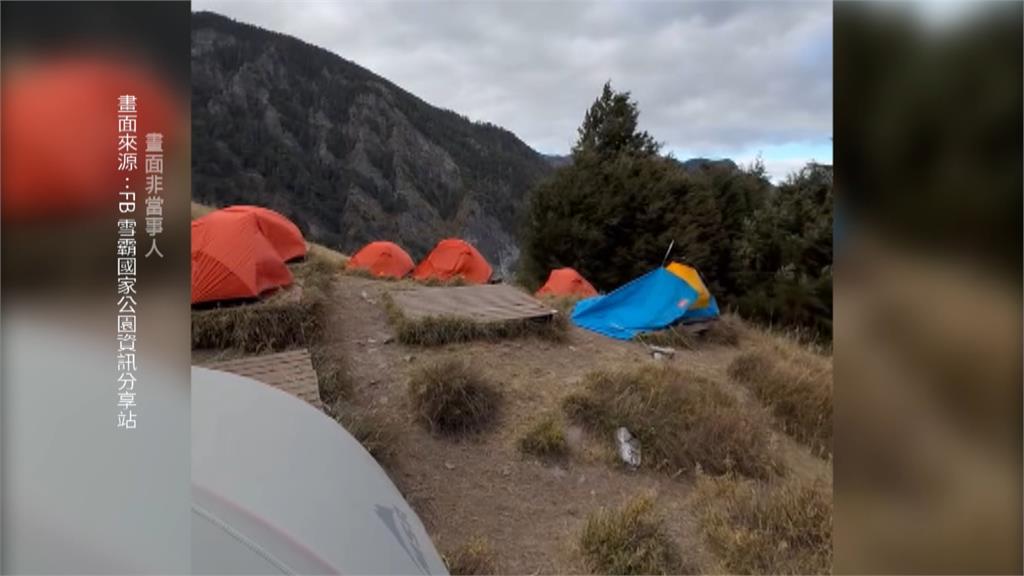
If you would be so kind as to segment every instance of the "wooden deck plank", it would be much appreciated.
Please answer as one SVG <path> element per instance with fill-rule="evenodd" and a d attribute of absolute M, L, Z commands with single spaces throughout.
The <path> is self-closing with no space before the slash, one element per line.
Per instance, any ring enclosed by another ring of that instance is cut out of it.
<path fill-rule="evenodd" d="M 423 287 L 393 293 L 395 303 L 406 317 L 413 320 L 436 316 L 447 316 L 460 317 L 482 322 L 490 322 L 549 317 L 555 314 L 555 310 L 517 288 L 506 284 L 448 287 Z"/>
<path fill-rule="evenodd" d="M 201 365 L 207 368 L 224 371 L 251 378 L 280 389 L 304 400 L 319 409 L 323 407 L 319 392 L 317 376 L 312 364 L 309 352 L 305 349 L 284 352 L 209 362 Z"/>

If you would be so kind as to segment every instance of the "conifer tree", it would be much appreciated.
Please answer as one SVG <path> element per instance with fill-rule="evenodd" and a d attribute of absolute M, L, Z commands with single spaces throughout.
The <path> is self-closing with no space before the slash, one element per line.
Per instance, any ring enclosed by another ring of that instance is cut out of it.
<path fill-rule="evenodd" d="M 638 131 L 639 110 L 637 103 L 631 99 L 629 92 L 617 92 L 612 89 L 610 80 L 603 87 L 602 94 L 595 101 L 586 113 L 584 120 L 578 131 L 578 139 L 572 151 L 576 159 L 591 153 L 605 159 L 623 153 L 645 156 L 656 155 L 661 147 L 647 131 Z"/>

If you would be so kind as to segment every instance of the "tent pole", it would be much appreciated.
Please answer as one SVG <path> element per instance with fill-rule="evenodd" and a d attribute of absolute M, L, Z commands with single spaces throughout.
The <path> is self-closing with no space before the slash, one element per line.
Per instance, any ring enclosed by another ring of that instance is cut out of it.
<path fill-rule="evenodd" d="M 670 244 L 661 264 L 661 267 L 664 267 L 669 257 L 674 246 L 674 239 L 673 239 Z"/>

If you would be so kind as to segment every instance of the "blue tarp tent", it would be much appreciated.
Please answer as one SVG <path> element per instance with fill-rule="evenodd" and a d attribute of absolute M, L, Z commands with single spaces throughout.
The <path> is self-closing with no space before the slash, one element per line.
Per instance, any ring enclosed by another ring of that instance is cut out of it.
<path fill-rule="evenodd" d="M 638 333 L 665 328 L 681 319 L 698 296 L 698 292 L 681 278 L 663 268 L 658 268 L 634 280 L 606 295 L 582 300 L 575 306 L 571 318 L 576 325 L 616 339 L 630 340 Z"/>

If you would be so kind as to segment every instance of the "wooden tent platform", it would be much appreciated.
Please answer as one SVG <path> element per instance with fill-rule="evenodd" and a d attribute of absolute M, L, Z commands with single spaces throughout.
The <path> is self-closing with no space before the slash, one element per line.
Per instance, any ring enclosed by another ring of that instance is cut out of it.
<path fill-rule="evenodd" d="M 320 396 L 317 375 L 313 367 L 308 349 L 300 349 L 286 352 L 208 362 L 202 365 L 207 368 L 224 371 L 251 378 L 280 389 L 304 400 L 318 409 L 322 409 L 323 405 Z"/>
<path fill-rule="evenodd" d="M 406 318 L 416 320 L 428 317 L 444 316 L 465 318 L 479 322 L 497 322 L 514 320 L 552 317 L 556 312 L 553 308 L 512 286 L 502 284 L 448 287 L 421 287 L 393 293 L 394 302 Z"/>

